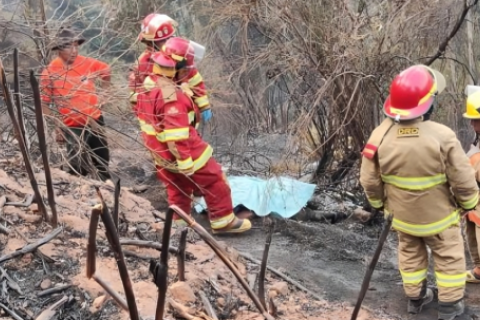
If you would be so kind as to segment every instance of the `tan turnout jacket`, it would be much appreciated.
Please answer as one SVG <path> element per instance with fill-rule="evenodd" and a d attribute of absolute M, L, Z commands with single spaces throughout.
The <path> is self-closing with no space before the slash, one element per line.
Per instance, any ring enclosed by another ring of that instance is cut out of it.
<path fill-rule="evenodd" d="M 393 214 L 393 228 L 399 231 L 416 236 L 428 236 L 438 234 L 452 225 L 459 223 L 459 212 L 461 208 L 466 210 L 474 208 L 478 201 L 478 188 L 475 179 L 475 173 L 454 132 L 444 125 L 431 121 L 422 121 L 422 118 L 395 123 L 387 117 L 373 132 L 363 153 L 360 176 L 360 182 L 363 187 L 369 201 L 374 208 L 384 208 L 386 213 Z"/>

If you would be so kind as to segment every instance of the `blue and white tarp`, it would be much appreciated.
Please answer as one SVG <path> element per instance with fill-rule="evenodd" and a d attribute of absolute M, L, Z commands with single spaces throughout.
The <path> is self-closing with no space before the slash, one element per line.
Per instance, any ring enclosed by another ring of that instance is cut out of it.
<path fill-rule="evenodd" d="M 274 177 L 267 180 L 254 177 L 242 176 L 232 176 L 227 178 L 231 188 L 233 206 L 242 205 L 251 210 L 258 216 L 266 216 L 271 213 L 279 216 L 283 218 L 289 218 L 295 215 L 305 206 L 312 196 L 316 186 L 313 184 L 309 184 L 285 177 Z M 200 212 L 207 208 L 204 198 L 196 198 L 195 211 Z"/>

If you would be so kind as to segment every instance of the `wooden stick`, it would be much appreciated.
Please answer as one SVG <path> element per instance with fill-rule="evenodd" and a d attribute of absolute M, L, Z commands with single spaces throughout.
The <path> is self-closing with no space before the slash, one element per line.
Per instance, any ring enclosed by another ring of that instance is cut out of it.
<path fill-rule="evenodd" d="M 130 311 L 126 301 L 112 288 L 111 288 L 109 284 L 100 277 L 94 273 L 93 278 L 110 296 L 116 301 L 118 305 L 126 311 Z"/>
<path fill-rule="evenodd" d="M 59 227 L 43 238 L 34 243 L 29 244 L 25 246 L 21 249 L 10 253 L 0 257 L 0 263 L 36 250 L 39 247 L 47 243 L 57 236 L 62 231 L 62 227 Z"/>
<path fill-rule="evenodd" d="M 276 317 L 278 312 L 277 311 L 277 307 L 275 305 L 272 297 L 270 297 L 269 302 L 269 313 L 274 317 Z"/>
<path fill-rule="evenodd" d="M 179 281 L 185 281 L 185 256 L 186 242 L 188 233 L 188 229 L 184 228 L 181 232 L 177 258 L 178 272 L 178 277 Z"/>
<path fill-rule="evenodd" d="M 102 213 L 100 216 L 104 224 L 106 231 L 107 239 L 111 246 L 114 253 L 115 258 L 117 262 L 118 268 L 124 289 L 130 315 L 131 320 L 140 320 L 139 316 L 132 284 L 129 275 L 120 243 L 117 230 L 103 198 L 103 197 L 99 188 L 95 186 L 97 194 L 101 201 L 101 205 Z"/>
<path fill-rule="evenodd" d="M 27 145 L 25 131 L 26 128 L 25 125 L 21 101 L 20 90 L 19 68 L 18 53 L 18 49 L 14 48 L 13 56 L 14 72 L 14 94 L 16 105 L 18 121 L 21 132 L 21 135 L 25 143 L 25 145 Z"/>
<path fill-rule="evenodd" d="M 0 233 L 3 233 L 8 235 L 10 232 L 10 230 L 6 227 L 0 224 Z"/>
<path fill-rule="evenodd" d="M 152 257 L 150 256 L 145 255 L 137 253 L 133 251 L 125 250 L 123 250 L 124 255 L 128 257 L 133 257 L 144 260 L 148 260 L 148 261 L 152 260 Z"/>
<path fill-rule="evenodd" d="M 140 247 L 144 247 L 156 249 L 156 250 L 161 251 L 163 247 L 161 243 L 153 241 L 136 240 L 128 239 L 123 239 L 119 241 L 121 245 L 132 245 Z M 169 245 L 169 252 L 174 254 L 178 254 L 179 250 L 177 247 Z M 190 252 L 186 251 L 185 254 L 187 259 L 192 260 L 196 257 Z"/>
<path fill-rule="evenodd" d="M 0 303 L 0 307 L 16 320 L 23 320 L 23 318 L 22 318 L 12 310 L 10 310 L 7 306 L 2 303 Z"/>
<path fill-rule="evenodd" d="M 263 316 L 268 320 L 274 320 L 274 318 L 266 311 L 258 297 L 251 289 L 234 264 L 228 257 L 227 253 L 223 250 L 215 239 L 200 225 L 195 222 L 190 215 L 187 214 L 176 205 L 173 205 L 169 207 L 174 210 L 181 218 L 187 222 L 189 226 L 197 232 L 202 238 L 212 249 L 226 265 L 230 269 L 247 293 Z"/>
<path fill-rule="evenodd" d="M 17 292 L 21 295 L 23 295 L 23 293 L 19 285 L 10 277 L 6 271 L 6 270 L 1 267 L 0 266 L 0 271 L 2 274 L 1 278 L 5 278 L 9 287 Z"/>
<path fill-rule="evenodd" d="M 59 292 L 60 292 L 67 289 L 71 287 L 71 285 L 69 284 L 65 284 L 67 285 L 64 285 L 47 289 L 42 291 L 37 294 L 38 297 L 42 297 L 45 296 Z"/>
<path fill-rule="evenodd" d="M 155 320 L 163 320 L 165 305 L 166 296 L 168 284 L 168 250 L 162 250 L 160 256 L 160 263 L 156 263 L 152 259 L 150 266 L 150 271 L 153 273 L 154 281 L 158 289 L 158 294 L 156 311 Z M 167 211 L 162 240 L 162 246 L 168 248 L 169 246 L 171 229 L 173 217 L 173 213 L 174 213 L 172 209 L 168 209 Z"/>
<path fill-rule="evenodd" d="M 5 203 L 5 206 L 25 207 L 29 207 L 32 203 L 34 198 L 34 195 L 32 194 L 28 194 L 22 202 L 9 202 Z"/>
<path fill-rule="evenodd" d="M 100 207 L 97 206 L 92 209 L 90 222 L 89 229 L 89 237 L 87 247 L 86 275 L 88 279 L 92 278 L 96 271 L 96 241 L 97 229 L 99 221 L 100 216 L 102 211 Z"/>
<path fill-rule="evenodd" d="M 316 299 L 320 301 L 324 299 L 323 298 L 305 287 L 298 282 L 294 280 L 278 270 L 274 268 L 267 265 L 267 269 L 279 277 L 285 280 L 299 289 L 305 292 Z M 248 254 L 240 252 L 238 252 L 240 256 L 250 261 L 259 265 L 261 265 L 261 261 L 258 260 L 254 258 Z"/>
<path fill-rule="evenodd" d="M 47 191 L 48 202 L 52 212 L 51 221 L 52 226 L 55 228 L 58 226 L 58 214 L 56 209 L 55 200 L 55 196 L 53 188 L 53 184 L 48 157 L 48 153 L 46 140 L 45 133 L 43 113 L 42 105 L 39 86 L 37 79 L 35 77 L 34 72 L 32 69 L 30 72 L 30 80 L 33 93 L 37 128 L 37 132 L 39 144 L 39 148 L 41 152 L 42 160 L 44 168 L 45 179 Z"/>
<path fill-rule="evenodd" d="M 258 277 L 258 295 L 261 302 L 265 309 L 268 310 L 265 298 L 265 277 L 268 258 L 269 250 L 271 244 L 272 236 L 274 228 L 274 222 L 270 219 L 266 219 L 269 226 L 267 234 L 265 246 L 261 266 Z"/>
<path fill-rule="evenodd" d="M 120 179 L 118 179 L 115 185 L 114 198 L 114 206 L 112 216 L 113 214 L 113 220 L 118 234 L 119 222 L 119 200 L 121 188 L 120 181 Z"/>
<path fill-rule="evenodd" d="M 36 180 L 30 160 L 29 154 L 24 140 L 21 135 L 21 131 L 18 123 L 15 117 L 13 104 L 9 89 L 7 84 L 5 71 L 2 63 L 0 58 L 0 81 L 2 86 L 5 104 L 7 108 L 8 113 L 13 125 L 15 134 L 24 160 L 26 170 L 29 177 L 30 182 L 33 192 L 34 190 L 35 199 L 38 205 L 39 209 L 43 216 L 46 221 L 49 221 L 48 217 L 48 213 L 46 208 Z"/>
<path fill-rule="evenodd" d="M 38 316 L 35 320 L 48 320 L 52 318 L 55 314 L 56 313 L 56 309 L 64 304 L 68 301 L 68 297 L 64 295 L 60 300 L 53 304 L 49 307 L 43 311 Z"/>
<path fill-rule="evenodd" d="M 211 304 L 206 295 L 203 291 L 199 291 L 199 294 L 201 299 L 204 306 L 204 308 L 208 315 L 209 316 L 213 319 L 216 320 L 218 320 L 218 318 L 214 309 Z"/>
<path fill-rule="evenodd" d="M 378 241 L 377 247 L 365 275 L 357 301 L 353 312 L 350 320 L 356 320 L 362 303 L 368 289 L 371 278 L 380 255 L 385 241 L 386 240 L 392 224 L 393 214 L 389 214 L 386 218 L 382 232 Z"/>
<path fill-rule="evenodd" d="M 40 248 L 36 248 L 38 249 L 34 250 L 34 254 L 39 258 L 44 260 L 50 263 L 53 263 L 57 261 L 55 260 L 48 255 L 43 252 Z M 12 226 L 12 228 L 18 236 L 19 235 L 27 244 L 32 243 L 32 241 L 26 238 L 25 235 L 16 228 L 14 227 L 14 223 L 6 219 L 2 218 L 4 220 Z"/>

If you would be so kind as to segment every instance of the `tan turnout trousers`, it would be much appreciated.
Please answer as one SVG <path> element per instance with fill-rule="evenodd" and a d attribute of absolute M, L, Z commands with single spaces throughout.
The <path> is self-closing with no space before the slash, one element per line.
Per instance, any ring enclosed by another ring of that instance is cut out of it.
<path fill-rule="evenodd" d="M 420 298 L 422 286 L 427 277 L 428 261 L 428 254 L 426 246 L 430 247 L 434 260 L 435 274 L 438 290 L 439 301 L 444 302 L 453 302 L 463 298 L 465 286 L 466 276 L 465 269 L 466 265 L 464 253 L 464 245 L 460 227 L 455 224 L 437 235 L 426 237 L 418 237 L 400 232 L 398 232 L 399 246 L 398 250 L 399 266 L 402 277 L 405 292 L 408 297 L 412 299 Z"/>

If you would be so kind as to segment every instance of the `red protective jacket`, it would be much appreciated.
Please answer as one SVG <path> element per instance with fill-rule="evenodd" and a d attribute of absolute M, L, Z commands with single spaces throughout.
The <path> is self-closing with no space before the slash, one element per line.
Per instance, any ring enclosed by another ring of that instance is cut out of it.
<path fill-rule="evenodd" d="M 147 92 L 139 95 L 135 111 L 140 122 L 145 145 L 151 151 L 157 165 L 174 172 L 189 169 L 193 166 L 194 171 L 203 167 L 212 156 L 213 150 L 209 144 L 202 140 L 197 131 L 192 124 L 192 117 L 198 118 L 199 111 L 197 107 L 187 95 L 175 85 L 173 81 L 164 77 L 153 76 L 148 78 L 155 81 L 156 85 Z"/>
<path fill-rule="evenodd" d="M 138 94 L 147 90 L 143 85 L 148 76 L 152 74 L 154 64 L 151 58 L 152 54 L 155 52 L 152 47 L 148 47 L 140 56 L 130 72 L 129 77 L 130 100 L 134 105 L 137 101 Z M 187 76 L 183 79 L 174 79 L 179 84 L 183 82 L 187 83 L 193 94 L 192 98 L 199 109 L 202 111 L 210 108 L 210 104 L 205 84 L 204 85 L 203 78 L 197 69 L 192 66 Z"/>

